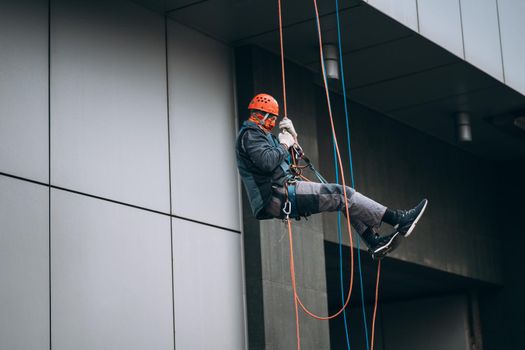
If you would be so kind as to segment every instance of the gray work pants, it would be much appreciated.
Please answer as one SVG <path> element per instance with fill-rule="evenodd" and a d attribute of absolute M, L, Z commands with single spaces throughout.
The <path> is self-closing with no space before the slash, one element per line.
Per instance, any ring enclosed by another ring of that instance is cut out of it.
<path fill-rule="evenodd" d="M 346 214 L 346 205 L 348 208 L 352 225 L 360 235 L 369 227 L 378 227 L 387 208 L 349 187 L 346 187 L 347 200 L 346 204 L 344 200 L 343 186 L 336 184 L 324 184 L 312 182 L 296 182 L 296 201 L 298 214 L 302 216 L 324 212 L 341 211 Z M 283 208 L 286 196 L 284 187 L 274 187 L 272 197 L 269 203 L 265 208 L 266 212 L 276 218 L 284 218 Z"/>

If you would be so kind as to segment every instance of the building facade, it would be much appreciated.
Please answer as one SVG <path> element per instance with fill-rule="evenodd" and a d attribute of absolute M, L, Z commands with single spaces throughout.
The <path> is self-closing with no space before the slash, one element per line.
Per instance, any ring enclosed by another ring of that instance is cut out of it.
<path fill-rule="evenodd" d="M 0 349 L 135 349 L 212 348 L 245 349 L 244 310 L 238 179 L 232 152 L 236 130 L 233 58 L 232 49 L 145 7 L 126 1 L 3 1 L 1 7 L 0 129 L 1 189 L 0 269 L 1 283 Z"/>
<path fill-rule="evenodd" d="M 144 0 L 76 1 L 7 0 L 0 2 L 0 349 L 288 349 L 296 347 L 294 315 L 287 236 L 284 223 L 277 220 L 256 221 L 251 214 L 236 169 L 234 147 L 237 128 L 246 117 L 246 107 L 254 93 L 267 92 L 283 102 L 276 2 L 249 0 L 230 1 Z M 513 124 L 525 111 L 524 25 L 520 20 L 525 9 L 519 0 L 438 0 L 368 1 L 351 0 L 340 5 L 343 39 L 343 61 L 348 79 L 348 101 L 344 101 L 339 81 L 330 81 L 331 102 L 340 143 L 345 143 L 345 102 L 350 109 L 355 188 L 391 207 L 409 207 L 424 195 L 430 199 L 429 210 L 415 233 L 383 263 L 375 349 L 499 349 L 502 343 L 519 346 L 525 305 L 519 298 L 525 289 L 519 260 L 523 234 L 519 220 L 524 209 L 521 199 L 525 194 L 525 133 Z M 364 246 L 342 241 L 343 288 L 341 288 L 336 214 L 324 214 L 293 223 L 299 294 L 315 312 L 325 314 L 338 310 L 351 268 L 356 272 L 353 297 L 346 315 L 352 348 L 368 348 L 377 262 L 370 259 Z M 283 3 L 288 110 L 307 154 L 329 180 L 334 182 L 333 148 L 320 72 L 313 5 L 296 0 Z M 339 349 L 348 347 L 342 318 L 324 323 L 300 314 L 302 349 Z M 328 43 L 337 44 L 335 2 L 320 2 L 321 30 Z M 469 143 L 457 142 L 455 117 L 459 113 L 468 113 L 474 139 Z M 361 257 L 349 265 L 350 250 Z M 349 153 L 343 149 L 344 164 L 349 164 Z"/>

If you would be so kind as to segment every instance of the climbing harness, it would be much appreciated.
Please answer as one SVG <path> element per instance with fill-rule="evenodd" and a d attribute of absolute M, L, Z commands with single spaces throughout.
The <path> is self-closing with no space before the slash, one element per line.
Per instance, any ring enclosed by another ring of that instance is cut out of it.
<path fill-rule="evenodd" d="M 311 317 L 321 320 L 330 320 L 344 312 L 349 303 L 352 292 L 354 275 L 353 239 L 351 229 L 349 211 L 347 206 L 345 206 L 348 233 L 350 242 L 350 275 L 349 290 L 345 301 L 342 294 L 343 306 L 339 311 L 330 316 L 319 316 L 308 310 L 302 302 L 297 292 L 293 248 L 293 242 L 291 222 L 290 218 L 297 214 L 294 210 L 295 204 L 295 186 L 286 185 L 286 200 L 283 209 L 284 216 L 288 229 L 290 253 L 290 269 L 294 298 L 296 327 L 297 349 L 300 349 L 300 328 L 298 310 L 298 305 Z M 322 38 L 317 0 L 313 0 L 315 9 L 315 15 L 318 34 L 321 65 L 323 76 L 323 81 L 326 97 L 334 147 L 334 154 L 336 158 L 336 177 L 340 168 L 345 203 L 347 200 L 346 183 L 333 119 L 322 48 Z M 295 146 L 292 152 L 293 164 L 289 167 L 294 177 L 309 181 L 302 173 L 305 168 L 312 170 L 320 182 L 326 183 L 326 181 L 305 156 L 299 146 L 300 152 L 296 152 Z M 284 118 L 287 118 L 287 110 L 283 36 L 281 0 L 278 0 L 279 29 L 281 58 L 282 79 L 284 106 Z M 374 340 L 375 324 L 378 301 L 378 294 L 380 271 L 381 264 L 379 259 L 376 283 L 375 303 L 372 324 L 372 330 L 370 348 L 374 349 Z M 346 94 L 344 83 L 344 75 L 342 79 L 345 107 L 345 111 L 350 162 L 350 168 L 352 179 L 352 187 L 354 184 L 351 160 L 350 143 Z M 342 60 L 338 4 L 336 0 L 336 9 L 338 36 L 341 70 L 342 72 Z M 363 297 L 363 286 L 360 262 L 360 255 L 358 255 L 360 276 L 361 293 Z M 346 319 L 346 314 L 344 314 L 347 345 L 350 348 Z M 305 160 L 306 166 L 298 166 L 295 157 Z M 367 349 L 368 349 L 368 338 L 367 327 L 365 318 L 365 329 Z M 363 315 L 365 316 L 364 301 L 362 296 Z M 338 221 L 338 228 L 340 231 L 340 215 Z M 342 263 L 341 265 L 341 284 L 342 282 Z M 342 254 L 340 245 L 340 259 Z M 292 187 L 293 194 L 289 193 Z M 341 285 L 342 293 L 344 287 Z"/>

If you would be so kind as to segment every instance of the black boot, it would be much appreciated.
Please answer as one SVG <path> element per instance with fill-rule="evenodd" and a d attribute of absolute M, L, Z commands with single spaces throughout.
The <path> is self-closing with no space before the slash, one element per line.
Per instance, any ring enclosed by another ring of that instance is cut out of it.
<path fill-rule="evenodd" d="M 373 229 L 369 228 L 362 234 L 362 237 L 369 249 L 368 250 L 374 259 L 381 258 L 385 256 L 396 248 L 397 248 L 400 242 L 400 236 L 399 232 L 395 232 L 388 235 L 382 236 L 378 235 Z"/>
<path fill-rule="evenodd" d="M 428 201 L 427 199 L 423 199 L 417 206 L 412 209 L 406 211 L 402 210 L 397 210 L 397 224 L 393 226 L 397 231 L 405 237 L 408 237 L 411 233 L 427 207 Z"/>

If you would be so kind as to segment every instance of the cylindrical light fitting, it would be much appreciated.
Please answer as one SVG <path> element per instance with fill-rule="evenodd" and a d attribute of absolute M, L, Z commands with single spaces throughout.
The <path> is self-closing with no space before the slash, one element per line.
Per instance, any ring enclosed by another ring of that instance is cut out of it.
<path fill-rule="evenodd" d="M 323 47 L 324 62 L 327 78 L 339 80 L 339 68 L 338 55 L 338 51 L 336 46 L 332 44 L 324 44 Z"/>
<path fill-rule="evenodd" d="M 517 127 L 525 131 L 525 116 L 521 116 L 514 119 L 513 124 Z"/>
<path fill-rule="evenodd" d="M 457 119 L 456 117 L 457 124 L 458 140 L 461 142 L 471 142 L 472 140 L 472 134 L 471 129 L 470 116 L 468 113 L 462 112 L 457 114 Z"/>

